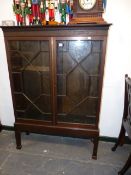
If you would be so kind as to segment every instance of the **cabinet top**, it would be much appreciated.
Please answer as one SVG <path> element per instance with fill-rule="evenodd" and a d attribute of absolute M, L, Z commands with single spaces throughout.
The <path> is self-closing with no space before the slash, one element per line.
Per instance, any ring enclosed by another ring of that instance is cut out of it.
<path fill-rule="evenodd" d="M 108 30 L 111 24 L 105 23 L 107 24 L 97 24 L 91 23 L 93 24 L 84 24 L 68 25 L 59 25 L 55 26 L 55 25 L 50 26 L 52 25 L 44 26 L 0 26 L 1 29 L 2 27 L 3 32 L 7 32 L 5 31 L 9 32 L 22 31 L 40 31 L 55 30 L 86 30 L 84 29 L 88 30 L 86 29 L 91 30 Z"/>

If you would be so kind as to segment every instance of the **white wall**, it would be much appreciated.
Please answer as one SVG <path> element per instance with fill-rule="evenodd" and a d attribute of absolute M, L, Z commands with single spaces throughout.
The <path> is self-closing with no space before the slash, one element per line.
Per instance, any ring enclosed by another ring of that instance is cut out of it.
<path fill-rule="evenodd" d="M 6 56 L 4 41 L 2 30 L 0 28 L 0 119 L 3 125 L 12 126 L 13 126 L 14 120 L 14 114 L 13 110 L 11 94 L 10 89 L 9 77 L 8 72 Z M 0 24 L 1 26 L 1 21 L 4 20 L 8 19 L 10 20 L 14 19 L 14 16 L 12 10 L 12 4 L 13 0 L 4 0 L 1 5 L 0 8 Z"/>
<path fill-rule="evenodd" d="M 107 0 L 107 7 L 106 11 L 104 15 L 106 21 L 113 24 L 110 29 L 109 33 L 107 50 L 106 61 L 104 81 L 103 94 L 101 109 L 100 120 L 100 135 L 102 136 L 117 137 L 120 128 L 122 116 L 123 109 L 124 89 L 124 77 L 125 73 L 131 74 L 131 33 L 130 35 L 131 27 L 131 9 L 130 11 L 131 4 L 131 0 Z M 3 35 L 0 29 L 0 118 L 3 125 L 13 126 L 14 120 L 14 116 L 10 88 L 9 78 L 7 66 L 6 56 Z M 0 21 L 7 19 L 13 19 L 15 18 L 12 11 L 12 4 L 13 0 L 3 0 L 0 9 Z"/>
<path fill-rule="evenodd" d="M 107 50 L 106 61 L 105 71 L 104 82 L 103 94 L 101 110 L 100 123 L 100 134 L 103 136 L 117 137 L 120 128 L 123 111 L 124 97 L 124 76 L 127 72 L 130 76 L 131 74 L 131 68 L 130 70 L 131 64 L 131 33 L 130 35 L 131 29 L 131 11 L 130 9 L 131 5 L 131 1 L 129 0 L 107 0 L 107 7 L 106 11 L 105 16 L 106 21 L 113 24 L 110 29 L 109 33 Z"/>

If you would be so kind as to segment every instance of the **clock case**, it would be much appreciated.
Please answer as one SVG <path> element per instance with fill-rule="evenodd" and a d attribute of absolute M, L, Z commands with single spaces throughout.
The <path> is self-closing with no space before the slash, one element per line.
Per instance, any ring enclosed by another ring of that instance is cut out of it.
<path fill-rule="evenodd" d="M 103 3 L 102 0 L 96 0 L 96 2 L 93 8 L 92 8 L 88 10 L 82 9 L 79 3 L 80 0 L 75 0 L 73 6 L 73 17 L 70 23 L 71 24 L 77 24 L 86 23 L 84 24 L 88 23 L 92 23 L 90 24 L 94 23 L 95 24 L 106 23 L 103 18 L 102 15 L 104 11 L 103 7 Z"/>

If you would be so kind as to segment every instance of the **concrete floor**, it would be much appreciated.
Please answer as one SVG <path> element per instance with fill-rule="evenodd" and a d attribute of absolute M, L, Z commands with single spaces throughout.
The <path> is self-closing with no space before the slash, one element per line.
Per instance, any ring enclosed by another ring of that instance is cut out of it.
<path fill-rule="evenodd" d="M 74 138 L 68 138 L 62 137 L 33 134 L 28 135 L 22 134 L 22 146 L 23 146 L 21 150 L 17 150 L 15 144 L 14 132 L 10 131 L 2 131 L 0 134 L 0 175 L 64 175 L 117 175 L 117 173 L 121 168 L 124 164 L 131 150 L 131 145 L 125 145 L 122 147 L 120 147 L 114 152 L 111 151 L 111 147 L 113 146 L 113 143 L 101 142 L 99 143 L 98 156 L 98 160 L 92 160 L 91 158 L 92 148 L 92 144 L 90 140 Z M 131 169 L 125 174 L 127 175 L 131 175 Z"/>

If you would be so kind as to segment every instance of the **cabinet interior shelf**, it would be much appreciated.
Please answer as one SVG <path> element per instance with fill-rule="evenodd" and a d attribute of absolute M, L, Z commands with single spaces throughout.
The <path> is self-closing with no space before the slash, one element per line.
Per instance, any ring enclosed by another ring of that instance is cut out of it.
<path fill-rule="evenodd" d="M 31 66 L 26 66 L 28 67 L 24 68 L 13 67 L 14 70 L 21 71 L 25 71 L 23 70 L 30 71 L 43 72 L 49 72 L 49 67 L 41 66 L 35 66 L 29 65 Z"/>

